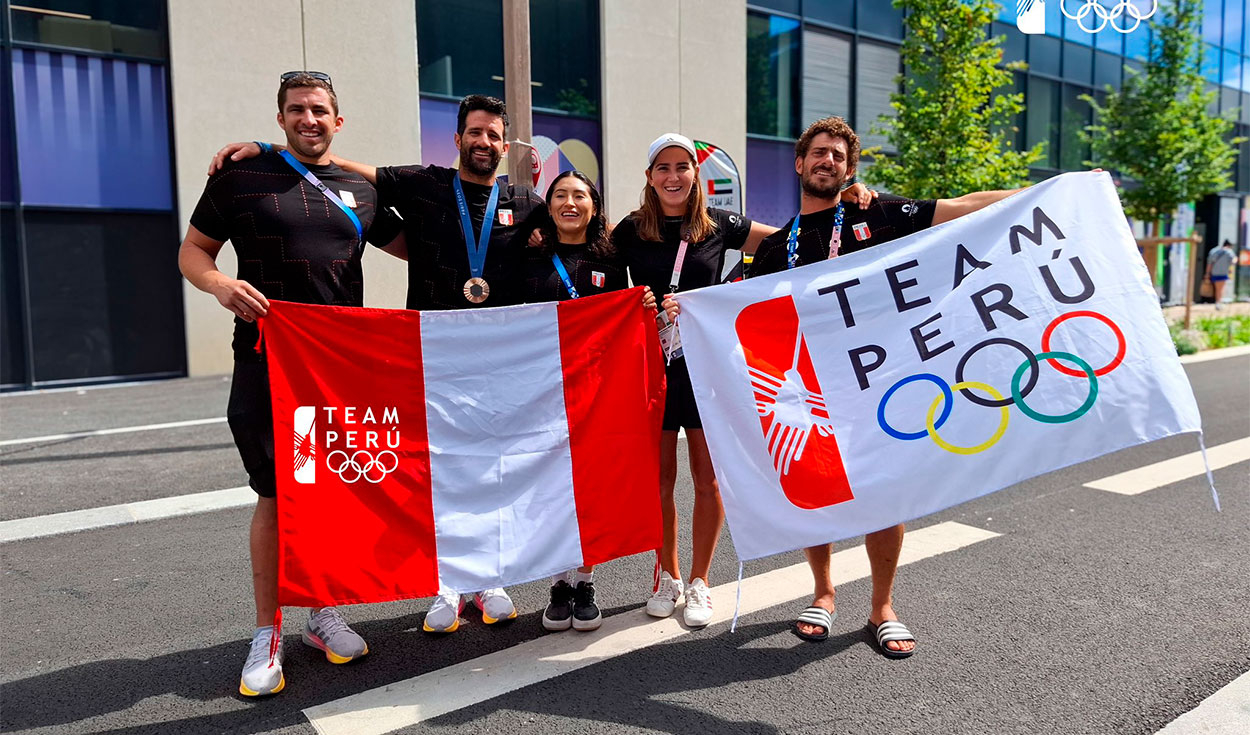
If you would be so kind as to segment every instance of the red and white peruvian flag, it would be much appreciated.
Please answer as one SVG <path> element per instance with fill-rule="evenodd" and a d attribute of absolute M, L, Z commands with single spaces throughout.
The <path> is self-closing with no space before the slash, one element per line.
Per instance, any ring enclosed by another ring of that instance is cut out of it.
<path fill-rule="evenodd" d="M 663 405 L 663 366 L 653 319 L 643 308 L 639 288 L 568 301 L 481 310 L 426 312 L 315 306 L 274 301 L 262 322 L 273 400 L 279 519 L 279 603 L 312 606 L 384 601 L 434 595 L 441 585 L 464 592 L 514 584 L 656 548 L 661 544 L 658 449 Z"/>

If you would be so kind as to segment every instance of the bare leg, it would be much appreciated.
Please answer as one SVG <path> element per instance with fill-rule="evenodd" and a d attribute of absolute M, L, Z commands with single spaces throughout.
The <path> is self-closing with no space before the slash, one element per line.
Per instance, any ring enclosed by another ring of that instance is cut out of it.
<path fill-rule="evenodd" d="M 835 591 L 831 576 L 831 564 L 832 544 L 825 544 L 806 548 L 804 551 L 814 578 L 814 597 L 812 606 L 824 608 L 832 613 L 835 609 Z M 817 628 L 822 627 L 800 622 L 796 624 L 800 631 L 806 635 L 813 635 L 817 633 Z"/>
<path fill-rule="evenodd" d="M 661 438 L 660 467 L 660 491 L 663 532 L 663 544 L 659 554 L 659 561 L 662 570 L 667 572 L 675 579 L 680 579 L 680 571 L 677 547 L 677 522 L 674 492 L 677 470 L 677 453 L 678 431 L 663 431 Z"/>
<path fill-rule="evenodd" d="M 253 582 L 256 613 L 256 627 L 271 626 L 277 609 L 278 547 L 276 498 L 258 497 L 250 528 L 250 551 L 253 575 Z"/>
<path fill-rule="evenodd" d="M 706 582 L 711 563 L 724 521 L 724 512 L 704 434 L 701 429 L 687 429 L 688 451 L 695 492 L 692 529 L 693 544 L 692 565 L 690 579 L 701 578 Z"/>
<path fill-rule="evenodd" d="M 898 525 L 865 535 L 865 544 L 871 569 L 873 591 L 869 621 L 875 625 L 888 621 L 899 620 L 892 607 L 892 591 L 904 535 L 904 525 Z M 915 641 L 890 641 L 885 645 L 892 650 L 903 652 L 912 650 L 915 646 Z"/>

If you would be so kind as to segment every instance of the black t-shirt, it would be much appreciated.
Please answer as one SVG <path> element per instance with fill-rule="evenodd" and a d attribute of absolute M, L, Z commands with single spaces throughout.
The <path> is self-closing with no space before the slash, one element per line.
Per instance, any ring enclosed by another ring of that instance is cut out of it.
<path fill-rule="evenodd" d="M 558 243 L 555 247 L 555 252 L 560 258 L 580 297 L 628 288 L 625 263 L 616 251 L 603 257 L 594 255 L 587 244 L 568 244 Z M 571 297 L 556 268 L 547 248 L 528 248 L 525 267 L 524 302 L 544 302 L 565 300 Z"/>
<path fill-rule="evenodd" d="M 670 282 L 681 238 L 682 217 L 665 217 L 662 226 L 663 242 L 648 241 L 640 239 L 632 214 L 621 221 L 612 233 L 613 244 L 625 260 L 634 285 L 649 285 L 658 300 L 670 291 Z M 716 226 L 712 234 L 701 242 L 689 244 L 679 283 L 679 292 L 712 285 L 719 282 L 724 252 L 731 249 L 740 250 L 745 244 L 753 222 L 740 215 L 709 207 L 708 213 Z"/>
<path fill-rule="evenodd" d="M 866 210 L 852 204 L 844 204 L 844 220 L 841 233 L 840 255 L 865 249 L 927 228 L 932 225 L 936 204 L 936 200 L 915 200 L 881 194 Z M 795 267 L 827 260 L 837 205 L 824 210 L 800 216 L 800 231 L 797 239 L 798 261 Z M 786 271 L 788 254 L 787 240 L 794 218 L 762 241 L 748 270 L 750 277 Z"/>
<path fill-rule="evenodd" d="M 440 310 L 509 305 L 521 302 L 526 239 L 533 228 L 531 214 L 544 209 L 542 199 L 528 190 L 517 190 L 511 185 L 501 188 L 482 275 L 491 290 L 488 298 L 478 305 L 468 301 L 464 294 L 464 284 L 471 276 L 468 254 L 453 184 L 458 172 L 451 168 L 415 165 L 377 168 L 377 188 L 382 207 L 395 207 L 404 221 L 408 252 L 408 284 L 407 305 L 409 309 Z M 491 187 L 461 181 L 474 229 L 474 241 L 478 241 Z"/>
<path fill-rule="evenodd" d="M 239 279 L 246 281 L 268 298 L 308 304 L 363 306 L 362 246 L 349 216 L 301 176 L 275 151 L 235 163 L 230 161 L 209 180 L 189 222 L 210 239 L 231 242 L 237 254 Z M 378 213 L 376 189 L 363 178 L 333 165 L 307 165 L 308 169 L 349 206 L 360 220 L 366 240 L 383 247 L 399 234 L 399 221 L 392 215 Z M 255 324 L 236 318 L 233 347 L 236 360 L 259 361 L 254 349 L 259 334 Z"/>

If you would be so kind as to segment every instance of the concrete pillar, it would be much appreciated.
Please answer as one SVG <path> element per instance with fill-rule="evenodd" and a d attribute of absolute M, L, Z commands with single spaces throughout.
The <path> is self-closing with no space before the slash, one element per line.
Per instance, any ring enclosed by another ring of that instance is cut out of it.
<path fill-rule="evenodd" d="M 746 0 L 601 0 L 601 14 L 603 114 L 603 159 L 608 218 L 615 223 L 637 207 L 647 165 L 647 146 L 662 133 L 673 131 L 723 147 L 734 159 L 745 179 L 746 146 Z"/>

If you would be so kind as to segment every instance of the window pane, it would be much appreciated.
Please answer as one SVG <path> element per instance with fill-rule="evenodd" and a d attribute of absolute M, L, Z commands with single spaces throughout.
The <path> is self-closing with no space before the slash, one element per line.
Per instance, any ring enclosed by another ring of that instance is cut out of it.
<path fill-rule="evenodd" d="M 1042 35 L 1030 35 L 1029 40 L 1029 68 L 1030 72 L 1052 76 L 1060 76 L 1060 60 L 1061 42 L 1056 39 Z"/>
<path fill-rule="evenodd" d="M 799 22 L 779 17 L 748 13 L 747 22 L 747 132 L 756 134 L 795 138 L 799 133 Z"/>
<path fill-rule="evenodd" d="M 887 153 L 895 150 L 887 144 L 887 138 L 871 131 L 881 115 L 893 116 L 894 112 L 890 105 L 890 95 L 897 90 L 895 79 L 900 70 L 899 53 L 897 47 L 861 42 L 858 48 L 858 57 L 856 66 L 857 110 L 855 128 L 861 139 L 863 149 L 882 144 Z"/>
<path fill-rule="evenodd" d="M 164 0 L 128 0 L 124 3 L 113 0 L 39 0 L 35 2 L 10 4 L 13 40 L 38 43 L 110 53 L 155 58 L 166 58 L 165 5 Z"/>
<path fill-rule="evenodd" d="M 1065 170 L 1081 170 L 1086 167 L 1085 162 L 1090 156 L 1090 147 L 1080 141 L 1080 132 L 1090 123 L 1092 111 L 1090 104 L 1078 98 L 1088 90 L 1066 84 L 1064 91 L 1065 102 L 1062 113 L 1061 150 L 1060 167 Z"/>
<path fill-rule="evenodd" d="M 1095 59 L 1094 87 L 1099 90 L 1103 90 L 1107 84 L 1111 85 L 1113 89 L 1120 89 L 1123 60 L 1121 57 L 1102 52 L 1096 52 Z"/>
<path fill-rule="evenodd" d="M 781 226 L 798 211 L 799 194 L 798 179 L 794 172 L 794 146 L 787 143 L 749 138 L 747 147 L 746 216 L 755 221 L 775 226 Z"/>
<path fill-rule="evenodd" d="M 421 92 L 461 97 L 475 92 L 504 98 L 502 7 L 499 0 L 417 0 L 417 46 L 419 66 L 419 85 Z"/>
<path fill-rule="evenodd" d="M 750 0 L 750 4 L 764 7 L 786 13 L 796 15 L 800 15 L 800 0 Z"/>
<path fill-rule="evenodd" d="M 1083 19 L 1077 20 L 1062 15 L 1063 37 L 1069 41 L 1084 45 L 1093 45 L 1095 35 L 1082 28 L 1091 29 L 1097 29 L 1102 22 L 1096 17 L 1094 13 L 1090 11 Z M 1105 28 L 1100 32 L 1113 32 L 1112 29 Z M 1075 15 L 1079 14 L 1079 10 L 1068 10 Z M 1059 5 L 1052 0 L 1052 4 Z"/>
<path fill-rule="evenodd" d="M 1124 52 L 1126 56 L 1143 61 L 1147 59 L 1149 54 L 1149 46 L 1151 38 L 1151 31 L 1144 22 L 1142 27 L 1130 34 L 1126 34 L 1124 40 L 1125 48 Z"/>
<path fill-rule="evenodd" d="M 995 133 L 1001 132 L 1005 133 L 1005 137 L 1013 150 L 1023 150 L 1025 141 L 1024 134 L 1025 123 L 1024 110 L 1016 115 L 1004 125 L 996 129 Z M 1017 72 L 1012 74 L 1010 83 L 993 91 L 993 96 L 1015 94 L 1024 92 L 1024 86 L 1025 74 Z M 1004 130 L 1004 128 L 1014 128 L 1014 130 Z"/>
<path fill-rule="evenodd" d="M 1231 87 L 1240 88 L 1241 80 L 1241 55 L 1233 52 L 1223 51 L 1222 57 L 1221 84 Z"/>
<path fill-rule="evenodd" d="M 1222 8 L 1223 0 L 1205 0 L 1203 8 L 1202 38 L 1209 43 L 1217 45 L 1222 42 Z"/>
<path fill-rule="evenodd" d="M 1116 32 L 1112 29 L 1096 34 L 1095 39 L 1095 47 L 1100 50 L 1116 54 L 1123 54 L 1124 35 L 1131 35 L 1139 33 L 1145 35 L 1148 31 L 1148 27 L 1147 22 L 1143 21 L 1139 29 L 1130 34 L 1123 34 Z M 1124 24 L 1123 19 L 1117 22 Z M 1131 26 L 1131 19 L 1127 24 Z"/>
<path fill-rule="evenodd" d="M 860 31 L 898 39 L 903 38 L 903 17 L 902 10 L 894 7 L 892 3 L 881 0 L 858 0 L 858 27 Z"/>
<path fill-rule="evenodd" d="M 1220 86 L 1220 103 L 1221 113 L 1229 111 L 1240 107 L 1240 100 L 1241 94 L 1239 90 L 1230 87 Z"/>
<path fill-rule="evenodd" d="M 837 115 L 849 120 L 851 112 L 850 85 L 850 73 L 851 43 L 848 38 L 835 34 L 810 30 L 804 33 L 803 62 L 802 111 L 800 121 L 803 127 L 818 119 L 832 115 Z"/>
<path fill-rule="evenodd" d="M 1043 157 L 1036 165 L 1053 168 L 1058 167 L 1059 131 L 1058 121 L 1060 109 L 1059 89 L 1057 83 L 1035 77 L 1029 77 L 1028 84 L 1026 119 L 1026 144 L 1028 148 L 1040 142 L 1046 143 Z"/>
<path fill-rule="evenodd" d="M 136 214 L 43 212 L 26 210 L 25 217 L 34 355 L 34 381 L 69 380 L 102 377 L 186 372 L 181 281 L 177 265 L 177 227 L 173 214 Z M 142 285 L 143 299 L 134 298 L 137 283 Z"/>
<path fill-rule="evenodd" d="M 1211 82 L 1216 83 L 1220 82 L 1220 53 L 1217 47 L 1207 44 L 1203 44 L 1202 49 L 1202 61 L 1201 72 L 1204 77 Z"/>
<path fill-rule="evenodd" d="M 13 76 L 16 113 L 16 139 L 23 201 L 28 205 L 69 206 L 166 210 L 172 209 L 172 190 L 169 154 L 169 119 L 166 101 L 166 66 L 151 63 L 28 49 L 13 49 Z"/>
<path fill-rule="evenodd" d="M 1223 46 L 1227 49 L 1238 52 L 1242 51 L 1243 0 L 1225 0 L 1223 29 Z M 1210 3 L 1215 0 L 1206 0 Z"/>
<path fill-rule="evenodd" d="M 1022 61 L 1026 59 L 1027 37 L 1013 25 L 994 22 L 991 31 L 994 36 L 1003 36 L 1004 40 L 1001 46 L 1003 53 L 1003 62 Z"/>
<path fill-rule="evenodd" d="M 24 326 L 19 258 L 16 233 L 15 215 L 12 209 L 0 208 L 0 385 L 20 385 L 26 383 L 26 363 L 24 341 Z"/>
<path fill-rule="evenodd" d="M 12 121 L 12 113 L 6 104 L 0 107 L 0 202 L 14 202 L 16 195 L 15 191 L 14 172 L 16 167 L 14 157 L 14 133 Z M 0 49 L 0 94 L 3 94 L 4 86 L 8 84 L 10 79 L 10 52 L 8 48 Z"/>
<path fill-rule="evenodd" d="M 1087 84 L 1091 83 L 1092 65 L 1092 51 L 1089 47 L 1070 42 L 1064 42 L 1064 77 L 1071 81 Z"/>
<path fill-rule="evenodd" d="M 806 18 L 834 24 L 850 28 L 854 27 L 854 0 L 809 0 L 805 4 L 803 10 Z"/>
<path fill-rule="evenodd" d="M 600 100 L 599 4 L 580 0 L 530 0 L 532 104 L 536 107 L 556 109 L 588 117 L 599 117 Z"/>

